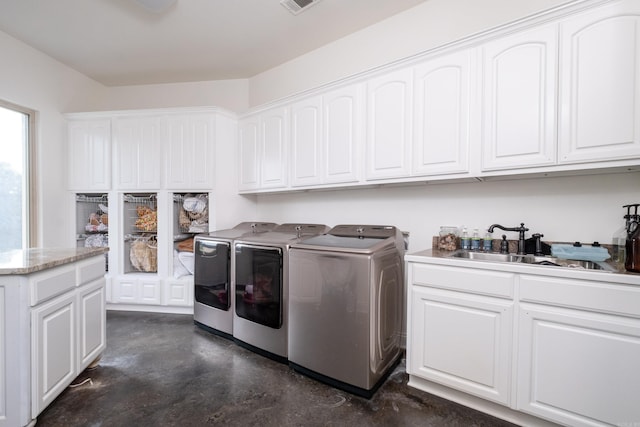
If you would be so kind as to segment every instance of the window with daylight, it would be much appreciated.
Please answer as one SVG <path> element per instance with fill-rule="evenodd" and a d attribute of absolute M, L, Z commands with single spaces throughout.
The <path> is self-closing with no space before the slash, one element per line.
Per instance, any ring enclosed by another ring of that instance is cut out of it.
<path fill-rule="evenodd" d="M 32 234 L 35 230 L 32 224 L 35 217 L 31 200 L 31 179 L 33 175 L 32 160 L 32 132 L 35 112 L 0 100 L 0 237 L 0 251 L 12 249 L 25 249 L 33 245 Z"/>

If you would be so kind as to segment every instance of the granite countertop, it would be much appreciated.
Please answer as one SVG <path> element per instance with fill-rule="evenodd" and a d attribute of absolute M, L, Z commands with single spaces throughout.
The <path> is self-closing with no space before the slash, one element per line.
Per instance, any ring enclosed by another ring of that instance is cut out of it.
<path fill-rule="evenodd" d="M 81 260 L 108 252 L 109 248 L 86 248 L 34 248 L 23 250 L 18 250 L 0 251 L 0 275 L 19 275 L 28 274 Z"/>
<path fill-rule="evenodd" d="M 451 256 L 454 251 L 446 251 L 435 249 L 427 249 L 425 250 L 405 254 L 405 261 L 423 262 L 446 265 L 465 267 L 470 267 L 480 269 L 496 269 L 497 265 L 501 271 L 509 271 L 551 276 L 583 279 L 592 280 L 599 280 L 636 285 L 640 285 L 640 273 L 636 273 L 625 271 L 624 268 L 609 261 L 606 262 L 617 271 L 608 271 L 573 268 L 540 266 L 531 264 L 511 263 L 471 260 L 460 258 L 455 258 Z"/>

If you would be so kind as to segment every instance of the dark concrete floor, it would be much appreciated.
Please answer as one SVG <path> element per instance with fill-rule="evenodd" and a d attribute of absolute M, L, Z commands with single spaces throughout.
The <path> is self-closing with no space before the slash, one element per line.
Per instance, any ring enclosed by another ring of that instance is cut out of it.
<path fill-rule="evenodd" d="M 244 426 L 475 426 L 513 426 L 511 424 L 409 387 L 404 364 L 400 363 L 382 386 L 370 400 L 351 395 L 301 375 L 286 365 L 265 358 L 235 344 L 231 341 L 211 334 L 194 326 L 192 316 L 127 312 L 107 312 L 107 348 L 98 366 L 81 374 L 74 385 L 90 377 L 91 382 L 67 389 L 39 416 L 37 426 L 194 426 L 217 425 Z"/>

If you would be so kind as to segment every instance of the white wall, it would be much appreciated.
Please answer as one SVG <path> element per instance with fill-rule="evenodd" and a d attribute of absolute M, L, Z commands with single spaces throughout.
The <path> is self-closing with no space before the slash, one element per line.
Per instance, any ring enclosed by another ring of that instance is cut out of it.
<path fill-rule="evenodd" d="M 108 88 L 105 96 L 100 102 L 98 109 L 103 110 L 125 110 L 132 109 L 215 106 L 236 112 L 244 112 L 248 107 L 248 80 L 244 79 L 194 82 L 113 87 Z"/>
<path fill-rule="evenodd" d="M 436 184 L 402 187 L 387 187 L 355 190 L 305 192 L 282 195 L 261 195 L 258 199 L 258 209 L 262 220 L 278 222 L 300 222 L 323 223 L 331 226 L 350 223 L 394 225 L 410 233 L 410 252 L 432 247 L 432 237 L 438 234 L 440 225 L 465 226 L 482 230 L 495 223 L 508 227 L 518 226 L 522 221 L 529 230 L 527 237 L 534 233 L 542 233 L 545 241 L 573 241 L 610 243 L 613 233 L 624 224 L 622 204 L 640 203 L 640 172 L 631 173 L 569 177 L 449 184 Z M 517 233 L 507 232 L 508 239 L 517 239 Z M 500 238 L 502 230 L 496 230 L 493 238 Z"/>
<path fill-rule="evenodd" d="M 497 26 L 567 2 L 567 0 L 429 0 L 417 6 L 279 66 L 249 79 L 250 105 L 253 107 L 374 68 L 399 59 L 405 58 Z"/>
<path fill-rule="evenodd" d="M 38 241 L 40 246 L 60 246 L 69 240 L 66 236 L 67 230 L 72 229 L 67 209 L 60 202 L 66 199 L 66 186 L 65 123 L 62 112 L 91 108 L 104 93 L 103 86 L 0 31 L 0 98 L 4 100 L 37 111 L 36 145 L 38 168 L 37 185 L 39 212 L 39 222 Z"/>

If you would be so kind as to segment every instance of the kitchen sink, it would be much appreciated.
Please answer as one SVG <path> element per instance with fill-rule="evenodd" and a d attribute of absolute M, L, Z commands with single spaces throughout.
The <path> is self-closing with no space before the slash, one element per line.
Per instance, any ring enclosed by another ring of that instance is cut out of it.
<path fill-rule="evenodd" d="M 450 256 L 458 258 L 464 258 L 474 260 L 490 261 L 499 262 L 522 262 L 523 255 L 510 254 L 492 253 L 481 252 L 463 251 L 456 251 Z"/>
<path fill-rule="evenodd" d="M 604 271 L 617 272 L 616 268 L 604 262 L 577 260 L 569 260 L 548 256 L 537 256 L 529 254 L 525 255 L 517 254 L 506 254 L 498 253 L 476 252 L 463 250 L 459 250 L 452 253 L 449 257 L 481 261 L 516 263 L 522 263 L 532 265 L 548 266 L 557 267 Z"/>

